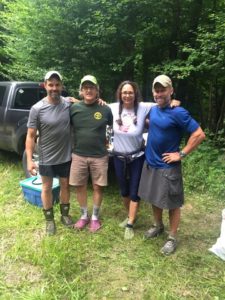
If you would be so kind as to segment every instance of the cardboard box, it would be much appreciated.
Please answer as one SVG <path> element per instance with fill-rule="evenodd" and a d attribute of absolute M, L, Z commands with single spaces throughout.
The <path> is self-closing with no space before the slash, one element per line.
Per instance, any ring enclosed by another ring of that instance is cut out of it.
<path fill-rule="evenodd" d="M 20 180 L 20 185 L 22 188 L 23 193 L 25 200 L 34 205 L 40 207 L 44 206 L 42 204 L 41 197 L 42 185 L 41 178 L 38 176 L 34 176 L 21 181 Z M 53 204 L 58 203 L 59 201 L 59 194 L 60 190 L 59 181 L 56 177 L 53 180 L 52 195 L 53 193 Z"/>

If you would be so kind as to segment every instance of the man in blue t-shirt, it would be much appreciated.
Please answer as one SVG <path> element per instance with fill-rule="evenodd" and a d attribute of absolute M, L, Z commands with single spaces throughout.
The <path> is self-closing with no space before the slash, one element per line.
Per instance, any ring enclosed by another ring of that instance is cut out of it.
<path fill-rule="evenodd" d="M 181 165 L 181 161 L 184 157 L 195 149 L 204 139 L 205 135 L 199 125 L 190 115 L 188 111 L 181 107 L 170 108 L 171 96 L 173 93 L 172 81 L 167 75 L 159 75 L 154 79 L 152 87 L 153 95 L 155 100 L 158 105 L 152 108 L 149 114 L 149 130 L 147 144 L 145 153 L 146 159 L 142 172 L 139 188 L 139 196 L 147 202 L 151 203 L 155 222 L 149 230 L 145 234 L 145 238 L 153 238 L 163 233 L 164 227 L 162 217 L 163 209 L 169 209 L 169 219 L 170 227 L 168 239 L 160 252 L 168 256 L 176 250 L 177 242 L 176 235 L 180 220 L 180 208 L 184 202 L 183 187 Z M 184 132 L 190 133 L 190 136 L 184 148 L 180 152 L 180 145 Z"/>

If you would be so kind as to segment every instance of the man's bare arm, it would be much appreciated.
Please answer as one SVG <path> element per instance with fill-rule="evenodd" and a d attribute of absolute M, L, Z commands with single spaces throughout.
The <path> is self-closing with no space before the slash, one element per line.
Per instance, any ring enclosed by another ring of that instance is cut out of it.
<path fill-rule="evenodd" d="M 206 137 L 205 134 L 201 128 L 200 126 L 198 129 L 191 134 L 188 140 L 186 146 L 181 150 L 186 154 L 188 154 L 194 150 L 205 138 Z"/>
<path fill-rule="evenodd" d="M 198 129 L 191 134 L 185 146 L 182 150 L 181 152 L 185 155 L 184 156 L 192 152 L 205 138 L 205 134 L 201 128 L 200 126 Z M 182 158 L 181 154 L 178 152 L 173 152 L 171 153 L 164 153 L 163 156 L 163 161 L 167 163 L 171 163 L 173 162 L 180 161 Z"/>
<path fill-rule="evenodd" d="M 37 170 L 38 168 L 34 161 L 32 160 L 35 147 L 35 145 L 37 134 L 37 129 L 33 128 L 28 128 L 26 140 L 26 146 L 27 164 L 27 169 L 30 173 L 31 175 L 35 175 L 37 174 Z"/>

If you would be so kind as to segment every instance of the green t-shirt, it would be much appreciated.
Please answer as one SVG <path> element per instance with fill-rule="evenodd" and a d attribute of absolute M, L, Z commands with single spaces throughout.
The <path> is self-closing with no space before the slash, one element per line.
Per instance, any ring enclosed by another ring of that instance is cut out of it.
<path fill-rule="evenodd" d="M 101 106 L 96 103 L 96 102 L 90 105 L 86 105 L 82 100 L 80 103 L 76 103 L 71 106 L 70 114 L 71 120 L 73 127 L 73 153 L 83 156 L 97 157 L 101 157 L 107 154 L 106 143 L 106 126 L 109 125 L 111 126 L 113 122 L 113 118 L 111 110 L 107 105 Z"/>

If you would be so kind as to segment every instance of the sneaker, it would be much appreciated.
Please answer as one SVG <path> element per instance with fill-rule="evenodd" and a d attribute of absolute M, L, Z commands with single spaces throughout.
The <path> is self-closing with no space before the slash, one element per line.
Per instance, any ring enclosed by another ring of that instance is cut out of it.
<path fill-rule="evenodd" d="M 101 227 L 101 222 L 98 220 L 91 220 L 90 223 L 89 227 L 89 231 L 93 233 L 100 229 Z"/>
<path fill-rule="evenodd" d="M 89 222 L 90 221 L 88 217 L 87 219 L 80 219 L 72 226 L 75 228 L 80 230 L 84 228 Z"/>
<path fill-rule="evenodd" d="M 176 238 L 175 238 L 171 236 L 169 236 L 165 244 L 161 249 L 160 252 L 165 255 L 169 255 L 173 253 L 173 251 L 174 253 L 177 247 L 177 242 Z"/>
<path fill-rule="evenodd" d="M 47 221 L 46 222 L 46 235 L 50 236 L 55 235 L 56 231 L 56 227 L 55 222 L 54 220 L 49 220 Z"/>
<path fill-rule="evenodd" d="M 156 237 L 160 235 L 164 232 L 164 225 L 158 226 L 155 225 L 155 224 L 147 231 L 146 231 L 144 235 L 145 235 L 145 239 L 146 237 L 147 239 Z"/>
<path fill-rule="evenodd" d="M 61 223 L 66 226 L 68 226 L 68 227 L 73 225 L 72 217 L 70 215 L 66 216 L 63 216 L 62 214 L 61 219 Z"/>
<path fill-rule="evenodd" d="M 124 238 L 125 240 L 129 240 L 133 238 L 134 236 L 134 232 L 133 228 L 127 227 L 125 229 Z"/>
<path fill-rule="evenodd" d="M 124 221 L 122 221 L 119 225 L 120 228 L 126 228 L 126 226 L 129 220 L 128 216 Z"/>

